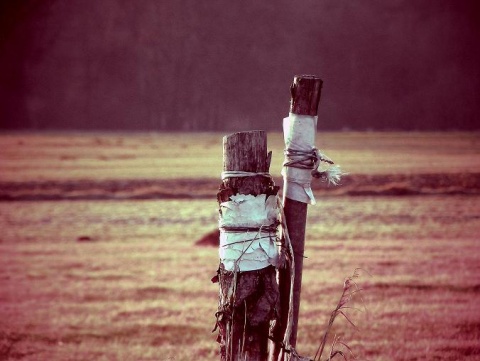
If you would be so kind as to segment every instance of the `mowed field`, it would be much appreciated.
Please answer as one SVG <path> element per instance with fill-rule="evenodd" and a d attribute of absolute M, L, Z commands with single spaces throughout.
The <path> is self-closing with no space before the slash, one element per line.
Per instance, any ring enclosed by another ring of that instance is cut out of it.
<path fill-rule="evenodd" d="M 215 333 L 211 333 L 215 320 L 218 286 L 209 282 L 218 267 L 217 247 L 196 246 L 197 239 L 216 228 L 218 207 L 215 200 L 222 166 L 222 134 L 67 134 L 16 134 L 0 134 L 0 360 L 219 360 Z M 334 330 L 360 360 L 480 360 L 480 133 L 321 133 L 316 144 L 349 173 L 344 185 L 348 192 L 323 185 L 316 187 L 318 205 L 309 207 L 298 347 L 301 355 L 314 357 L 330 314 L 340 296 L 345 278 L 361 267 L 358 283 L 364 289 L 351 305 L 361 310 L 348 312 L 358 329 L 339 319 Z M 271 173 L 280 174 L 283 147 L 281 133 L 269 134 L 269 148 L 274 152 Z"/>

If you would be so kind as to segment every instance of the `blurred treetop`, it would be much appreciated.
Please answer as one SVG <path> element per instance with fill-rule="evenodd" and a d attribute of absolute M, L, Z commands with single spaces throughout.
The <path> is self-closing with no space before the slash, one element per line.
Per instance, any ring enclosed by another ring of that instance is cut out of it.
<path fill-rule="evenodd" d="M 476 0 L 360 1 L 338 0 L 273 1 L 167 0 L 101 0 L 24 0 L 0 2 L 0 129 L 53 129 L 184 130 L 192 131 L 261 129 L 280 130 L 280 121 L 288 112 L 288 88 L 294 74 L 316 74 L 325 81 L 319 115 L 319 127 L 325 129 L 401 129 L 410 130 L 479 129 L 480 106 L 477 98 L 480 91 L 480 14 Z"/>

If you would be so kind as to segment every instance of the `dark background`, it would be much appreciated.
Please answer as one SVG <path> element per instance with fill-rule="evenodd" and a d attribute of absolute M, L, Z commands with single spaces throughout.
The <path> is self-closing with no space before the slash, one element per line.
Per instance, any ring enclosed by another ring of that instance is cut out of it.
<path fill-rule="evenodd" d="M 247 0 L 241 1 L 201 0 L 0 0 L 0 129 L 162 130 L 221 130 L 280 129 L 281 118 L 288 114 L 290 84 L 295 74 L 317 74 L 324 80 L 319 116 L 319 129 L 384 130 L 471 130 L 480 128 L 480 2 L 475 0 Z"/>

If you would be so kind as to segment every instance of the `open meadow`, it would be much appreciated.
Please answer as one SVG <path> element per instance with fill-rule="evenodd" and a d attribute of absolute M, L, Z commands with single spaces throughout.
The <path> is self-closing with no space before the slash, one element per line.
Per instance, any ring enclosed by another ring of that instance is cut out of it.
<path fill-rule="evenodd" d="M 119 133 L 0 133 L 0 360 L 67 361 L 95 360 L 144 361 L 219 360 L 214 328 L 218 286 L 209 282 L 219 265 L 216 247 L 196 245 L 197 239 L 216 228 L 218 207 L 215 199 L 222 165 L 222 135 L 218 133 L 127 134 Z M 358 330 L 339 318 L 333 331 L 347 343 L 359 360 L 480 360 L 480 133 L 321 133 L 317 145 L 349 174 L 338 188 L 315 185 L 318 204 L 309 208 L 298 343 L 299 354 L 314 357 L 330 314 L 342 292 L 344 278 L 360 268 L 361 297 L 356 297 L 350 315 Z M 282 160 L 282 135 L 274 132 L 267 138 L 273 154 L 271 173 L 278 178 Z"/>

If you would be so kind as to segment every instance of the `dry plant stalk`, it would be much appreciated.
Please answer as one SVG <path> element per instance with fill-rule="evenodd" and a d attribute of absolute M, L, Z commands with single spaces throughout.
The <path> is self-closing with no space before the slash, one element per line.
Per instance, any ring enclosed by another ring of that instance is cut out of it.
<path fill-rule="evenodd" d="M 353 296 L 362 290 L 355 281 L 360 275 L 359 273 L 360 269 L 358 268 L 354 271 L 353 275 L 345 279 L 342 293 L 336 307 L 332 312 L 326 329 L 318 349 L 313 359 L 313 361 L 321 360 L 326 344 L 327 339 L 329 335 L 335 320 L 338 315 L 342 315 L 354 328 L 358 330 L 357 326 L 349 318 L 345 311 L 348 309 L 358 309 L 347 306 L 348 303 L 352 300 Z M 329 357 L 325 360 L 330 361 L 336 356 L 342 356 L 344 360 L 347 360 L 345 353 L 337 348 L 337 345 L 340 345 L 347 349 L 351 356 L 355 358 L 352 351 L 348 345 L 341 341 L 339 337 L 335 336 L 330 350 Z"/>
<path fill-rule="evenodd" d="M 321 358 L 325 349 L 326 343 L 335 320 L 338 315 L 342 315 L 348 322 L 351 325 L 358 331 L 358 328 L 350 319 L 346 313 L 347 309 L 360 310 L 357 308 L 347 306 L 352 299 L 354 295 L 362 291 L 362 288 L 359 287 L 355 280 L 360 276 L 360 268 L 356 268 L 352 276 L 346 278 L 341 296 L 335 308 L 332 312 L 324 334 L 322 338 L 321 342 L 313 359 L 299 355 L 294 347 L 289 347 L 287 354 L 280 354 L 278 360 L 299 361 L 321 361 Z M 344 351 L 340 350 L 338 346 L 341 346 L 348 351 L 348 354 L 355 359 L 355 356 L 349 346 L 345 342 L 341 341 L 339 337 L 335 335 L 332 343 L 328 357 L 324 361 L 331 361 L 337 356 L 341 356 L 346 361 L 348 361 L 347 355 Z M 289 330 L 287 326 L 287 337 Z"/>

